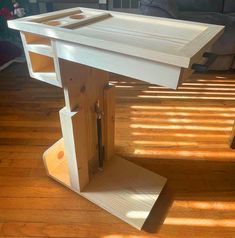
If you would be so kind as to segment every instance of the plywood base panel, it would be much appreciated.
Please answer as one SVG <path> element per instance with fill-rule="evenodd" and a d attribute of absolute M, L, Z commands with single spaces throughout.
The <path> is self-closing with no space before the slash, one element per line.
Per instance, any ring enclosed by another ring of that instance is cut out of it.
<path fill-rule="evenodd" d="M 103 171 L 99 171 L 93 175 L 91 175 L 89 184 L 84 188 L 82 192 L 74 191 L 82 196 L 133 226 L 140 230 L 143 227 L 144 223 L 158 198 L 166 182 L 166 179 L 154 173 L 136 165 L 124 159 L 114 155 L 114 158 L 106 162 Z M 63 152 L 63 139 L 61 139 L 51 147 L 44 153 L 44 162 L 49 175 L 50 176 L 71 189 L 69 179 L 69 173 L 66 159 Z"/>

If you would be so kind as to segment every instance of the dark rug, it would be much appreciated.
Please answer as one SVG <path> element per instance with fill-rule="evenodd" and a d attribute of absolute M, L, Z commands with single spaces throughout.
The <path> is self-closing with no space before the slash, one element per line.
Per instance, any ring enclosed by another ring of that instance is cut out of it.
<path fill-rule="evenodd" d="M 16 62 L 17 62 L 17 58 L 21 56 L 22 54 L 22 49 L 18 47 L 12 43 L 7 41 L 0 41 L 0 71 L 2 70 L 11 64 L 11 63 Z"/>

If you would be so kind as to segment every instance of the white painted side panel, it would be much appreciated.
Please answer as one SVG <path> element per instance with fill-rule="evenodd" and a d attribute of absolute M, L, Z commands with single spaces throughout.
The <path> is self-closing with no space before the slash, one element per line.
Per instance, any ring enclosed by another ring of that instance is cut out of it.
<path fill-rule="evenodd" d="M 174 89 L 176 89 L 179 81 L 181 68 L 174 66 L 161 63 L 157 63 L 152 61 L 146 60 L 139 58 L 108 51 L 102 50 L 96 48 L 83 46 L 78 44 L 73 44 L 65 42 L 60 41 L 56 41 L 57 56 L 64 59 L 86 65 L 103 70 L 134 78 L 140 80 Z"/>

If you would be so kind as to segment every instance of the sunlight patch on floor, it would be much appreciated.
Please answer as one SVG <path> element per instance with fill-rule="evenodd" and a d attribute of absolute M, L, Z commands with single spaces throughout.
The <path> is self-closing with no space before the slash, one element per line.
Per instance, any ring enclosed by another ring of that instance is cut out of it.
<path fill-rule="evenodd" d="M 229 108 L 213 106 L 163 106 L 161 105 L 157 106 L 139 105 L 133 105 L 129 107 L 132 109 L 134 109 L 157 110 L 155 109 L 160 110 L 189 110 L 212 111 L 218 112 L 219 111 L 235 111 L 235 108 Z"/>
<path fill-rule="evenodd" d="M 203 97 L 199 96 L 183 96 L 185 95 L 179 96 L 175 96 L 167 95 L 163 96 L 159 95 L 152 96 L 148 95 L 139 95 L 136 97 L 143 98 L 150 98 L 154 99 L 154 98 L 171 99 L 196 99 L 196 100 L 200 99 L 207 100 L 235 100 L 235 97 L 209 97 L 201 96 Z"/>
<path fill-rule="evenodd" d="M 183 209 L 187 208 L 192 209 L 209 210 L 216 210 L 224 212 L 225 211 L 235 211 L 235 202 L 230 202 L 218 201 L 214 202 L 214 201 L 209 202 L 205 201 L 175 201 L 174 203 L 174 207 L 176 208 Z"/>
<path fill-rule="evenodd" d="M 130 128 L 134 128 L 151 129 L 159 129 L 157 130 L 164 129 L 168 129 L 166 130 L 172 129 L 183 130 L 181 129 L 194 130 L 218 131 L 229 131 L 231 130 L 231 126 L 227 127 L 227 126 L 222 127 L 216 126 L 205 126 L 191 125 L 193 126 L 185 125 L 162 125 L 156 124 L 158 125 L 140 124 L 130 124 Z"/>
<path fill-rule="evenodd" d="M 127 212 L 126 216 L 129 218 L 136 219 L 146 219 L 148 217 L 149 213 L 150 212 L 142 211 L 131 211 Z"/>
<path fill-rule="evenodd" d="M 211 227 L 235 227 L 235 219 L 213 219 L 195 218 L 181 218 L 170 217 L 165 219 L 164 224 L 169 225 L 190 226 L 194 226 Z"/>

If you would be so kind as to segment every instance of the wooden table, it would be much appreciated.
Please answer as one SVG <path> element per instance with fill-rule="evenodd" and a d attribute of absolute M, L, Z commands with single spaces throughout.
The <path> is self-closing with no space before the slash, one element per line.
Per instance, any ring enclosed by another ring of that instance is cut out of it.
<path fill-rule="evenodd" d="M 9 27 L 20 30 L 29 70 L 31 77 L 62 88 L 64 89 L 65 107 L 59 111 L 63 137 L 45 152 L 43 156 L 45 165 L 48 175 L 69 188 L 135 227 L 141 229 L 166 182 L 166 178 L 142 168 L 115 155 L 114 150 L 115 122 L 115 87 L 109 84 L 109 72 L 112 72 L 170 88 L 177 89 L 178 84 L 192 72 L 191 68 L 193 64 L 201 62 L 203 54 L 220 35 L 223 30 L 223 26 L 195 23 L 169 19 L 157 18 L 82 8 L 76 8 L 14 20 L 8 22 Z"/>

